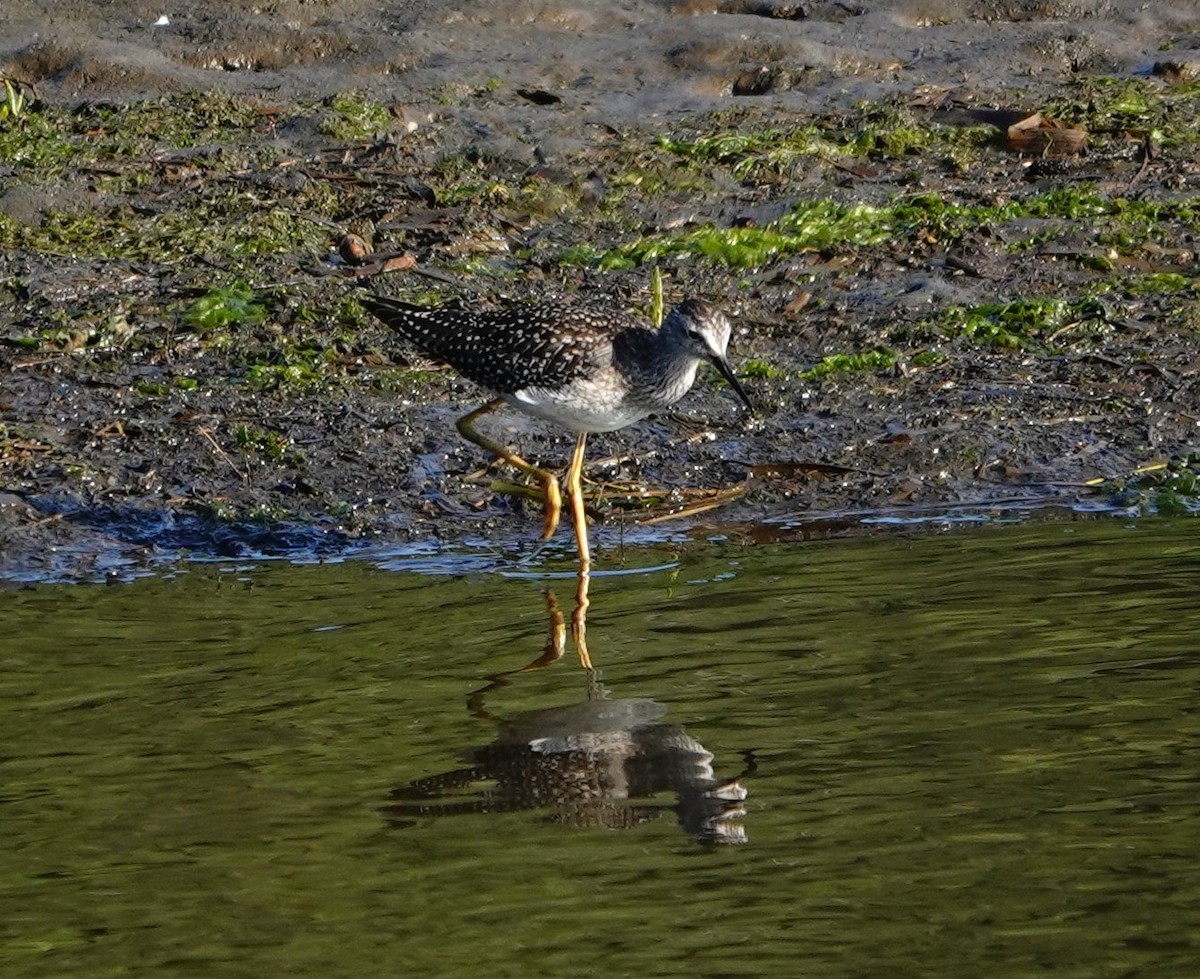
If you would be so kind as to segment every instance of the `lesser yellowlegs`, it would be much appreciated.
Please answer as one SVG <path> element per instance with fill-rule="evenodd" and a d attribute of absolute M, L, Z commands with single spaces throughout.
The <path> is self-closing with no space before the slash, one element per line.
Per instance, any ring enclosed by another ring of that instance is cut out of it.
<path fill-rule="evenodd" d="M 543 540 L 553 536 L 561 511 L 561 495 L 556 475 L 529 463 L 505 447 L 484 437 L 474 427 L 477 421 L 505 404 L 579 433 L 565 479 L 582 570 L 587 571 L 590 561 L 581 479 L 586 434 L 617 430 L 673 404 L 692 387 L 700 363 L 711 361 L 749 410 L 754 408 L 725 358 L 732 325 L 722 312 L 707 302 L 690 298 L 671 311 L 657 331 L 624 313 L 592 306 L 543 304 L 484 311 L 421 307 L 378 296 L 362 297 L 364 306 L 426 355 L 446 362 L 465 377 L 498 396 L 457 421 L 462 436 L 535 479 L 543 486 L 546 504 Z"/>

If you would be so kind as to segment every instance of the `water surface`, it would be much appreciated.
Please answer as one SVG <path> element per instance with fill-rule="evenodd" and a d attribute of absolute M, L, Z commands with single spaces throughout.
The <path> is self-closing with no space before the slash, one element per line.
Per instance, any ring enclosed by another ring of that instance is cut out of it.
<path fill-rule="evenodd" d="M 590 680 L 572 658 L 519 673 L 547 649 L 547 584 L 569 618 L 572 582 L 490 574 L 438 576 L 388 571 L 370 564 L 189 566 L 168 577 L 112 586 L 39 587 L 0 594 L 4 854 L 0 880 L 0 971 L 13 975 L 816 975 L 1191 975 L 1200 956 L 1200 876 L 1196 856 L 1200 540 L 1195 523 L 1104 521 L 755 548 L 721 545 L 682 555 L 674 568 L 593 580 L 587 641 L 602 678 Z M 672 554 L 642 552 L 631 563 L 670 564 Z"/>

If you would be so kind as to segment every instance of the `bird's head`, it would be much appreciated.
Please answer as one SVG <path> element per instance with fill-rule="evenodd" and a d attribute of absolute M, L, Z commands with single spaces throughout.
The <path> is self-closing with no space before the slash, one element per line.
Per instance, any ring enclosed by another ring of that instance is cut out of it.
<path fill-rule="evenodd" d="M 727 360 L 727 350 L 732 330 L 732 326 L 727 316 L 714 306 L 700 299 L 687 299 L 670 311 L 661 328 L 673 334 L 683 349 L 697 359 L 710 361 L 727 381 L 751 413 L 755 410 L 747 394 L 736 378 Z"/>

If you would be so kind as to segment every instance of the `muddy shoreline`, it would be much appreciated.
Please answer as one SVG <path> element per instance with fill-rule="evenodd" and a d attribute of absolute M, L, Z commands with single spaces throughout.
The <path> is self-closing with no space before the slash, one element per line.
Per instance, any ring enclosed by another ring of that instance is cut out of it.
<path fill-rule="evenodd" d="M 58 2 L 0 16 L 0 71 L 26 99 L 0 123 L 0 578 L 12 582 L 122 578 L 179 556 L 324 558 L 406 544 L 523 552 L 538 533 L 537 511 L 453 431 L 453 418 L 481 402 L 481 393 L 397 344 L 352 298 L 362 286 L 418 302 L 603 301 L 648 313 L 655 267 L 668 303 L 702 295 L 737 318 L 730 357 L 760 410 L 748 421 L 727 389 L 707 374 L 673 414 L 592 441 L 589 458 L 602 561 L 621 541 L 729 534 L 746 540 L 851 532 L 870 517 L 1196 512 L 1198 471 L 1200 96 L 1189 66 L 1200 63 L 1200 17 L 1128 3 L 822 4 L 561 6 L 404 4 L 384 15 L 368 4 L 282 4 L 268 17 L 248 6 L 200 3 L 187 15 L 136 3 L 116 19 L 85 4 Z M 531 457 L 563 465 L 572 439 L 507 412 L 490 429 Z M 1081 152 L 1015 147 L 1006 126 L 1034 112 L 1087 136 Z M 351 232 L 395 267 L 360 265 L 338 244 Z M 678 522 L 642 523 L 689 506 L 696 514 Z"/>

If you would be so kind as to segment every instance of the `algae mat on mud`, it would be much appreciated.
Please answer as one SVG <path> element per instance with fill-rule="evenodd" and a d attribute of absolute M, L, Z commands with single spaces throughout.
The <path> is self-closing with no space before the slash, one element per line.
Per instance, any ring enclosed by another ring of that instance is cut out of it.
<path fill-rule="evenodd" d="M 927 25 L 881 7 L 785 24 L 731 10 L 700 18 L 651 4 L 642 36 L 694 32 L 676 51 L 652 112 L 620 126 L 576 93 L 600 87 L 586 71 L 554 93 L 498 75 L 421 89 L 442 62 L 423 51 L 398 76 L 374 61 L 374 88 L 308 91 L 284 67 L 259 64 L 260 74 L 208 69 L 209 90 L 155 97 L 30 98 L 0 122 L 0 362 L 3 366 L 0 519 L 14 553 L 101 551 L 110 511 L 301 525 L 343 536 L 510 540 L 530 525 L 520 505 L 479 478 L 480 455 L 456 444 L 449 422 L 476 394 L 412 357 L 361 311 L 352 282 L 364 271 L 335 248 L 347 231 L 406 262 L 371 285 L 414 301 L 486 304 L 533 298 L 599 299 L 646 312 L 656 270 L 672 302 L 696 294 L 727 308 L 739 324 L 732 355 L 763 414 L 756 426 L 740 428 L 709 378 L 683 404 L 691 419 L 665 418 L 598 441 L 597 480 L 649 488 L 736 486 L 753 467 L 811 461 L 855 475 L 758 486 L 728 514 L 731 523 L 835 512 L 1024 501 L 1118 506 L 1145 467 L 1173 464 L 1195 481 L 1198 298 L 1194 278 L 1200 108 L 1194 77 L 1132 74 L 1132 44 L 1151 54 L 1180 44 L 1170 14 L 1110 3 L 1085 35 L 1109 53 L 1079 62 L 1060 51 L 1070 6 L 991 10 L 982 27 L 944 12 Z M 778 35 L 758 56 L 786 61 L 820 30 L 830 51 L 856 52 L 854 78 L 771 69 L 769 98 L 737 98 L 722 86 L 689 103 L 678 84 L 733 69 L 706 32 L 732 24 Z M 881 44 L 880 21 L 921 42 L 921 72 L 932 73 L 972 29 L 989 34 L 980 59 L 1011 46 L 1053 61 L 1043 74 L 1000 74 L 987 85 L 862 62 L 864 30 Z M 1015 152 L 994 121 L 1034 110 L 1089 134 L 1083 154 L 1051 159 Z M 553 465 L 568 453 L 557 434 L 516 422 L 501 431 L 525 455 Z M 80 67 L 33 44 L 27 55 L 43 94 Z M 488 7 L 494 45 L 512 11 Z M 467 16 L 454 35 L 490 33 Z M 321 17 L 363 17 L 347 4 Z M 419 40 L 391 22 L 400 47 Z M 169 46 L 189 27 L 157 34 Z M 1196 505 L 1179 481 L 1174 501 Z M 218 31 L 197 44 L 232 43 Z M 439 10 L 412 5 L 416 21 Z"/>

